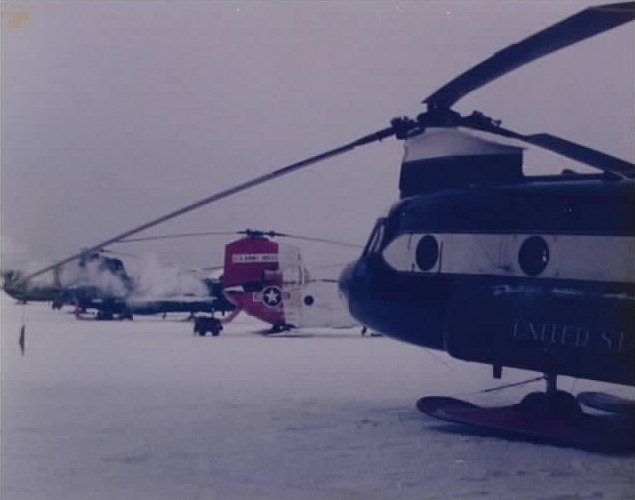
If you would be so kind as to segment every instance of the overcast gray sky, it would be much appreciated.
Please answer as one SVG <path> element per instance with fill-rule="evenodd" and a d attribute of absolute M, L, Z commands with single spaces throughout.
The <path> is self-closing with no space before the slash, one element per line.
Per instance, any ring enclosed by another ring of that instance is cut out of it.
<path fill-rule="evenodd" d="M 169 211 L 230 186 L 385 127 L 395 115 L 415 116 L 424 109 L 420 101 L 453 77 L 502 48 L 597 2 L 566 1 L 374 2 L 42 2 L 6 2 L 2 43 L 2 248 L 5 267 L 28 257 L 50 263 Z M 465 97 L 454 108 L 465 113 L 477 108 L 521 133 L 551 132 L 634 161 L 634 31 L 631 23 L 535 62 Z M 396 200 L 402 144 L 391 138 L 191 213 L 144 234 L 258 228 L 363 243 L 376 219 Z M 131 244 L 121 250 L 156 253 L 161 258 L 191 266 L 218 265 L 229 237 Z M 315 245 L 303 247 L 309 263 L 318 264 L 355 254 Z M 538 155 L 538 164 L 562 165 L 557 157 Z"/>

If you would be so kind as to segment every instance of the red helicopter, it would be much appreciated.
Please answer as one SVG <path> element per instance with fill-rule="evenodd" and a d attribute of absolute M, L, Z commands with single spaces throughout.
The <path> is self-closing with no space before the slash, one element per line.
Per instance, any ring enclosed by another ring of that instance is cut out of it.
<path fill-rule="evenodd" d="M 342 328 L 355 326 L 357 322 L 349 315 L 338 295 L 337 280 L 312 279 L 302 261 L 300 250 L 297 246 L 272 241 L 266 237 L 286 236 L 280 233 L 246 230 L 245 237 L 226 245 L 224 262 L 223 293 L 233 303 L 248 314 L 273 325 L 269 333 L 276 333 L 296 327 L 323 327 Z"/>
<path fill-rule="evenodd" d="M 504 366 L 545 373 L 546 391 L 530 394 L 517 405 L 489 409 L 451 398 L 429 397 L 419 400 L 418 409 L 437 418 L 486 429 L 583 448 L 634 449 L 633 402 L 602 394 L 582 393 L 577 397 L 556 388 L 557 375 L 635 386 L 635 165 L 608 154 L 547 133 L 524 135 L 506 128 L 478 111 L 464 117 L 451 109 L 458 100 L 475 90 L 524 65 L 559 50 L 634 20 L 635 2 L 590 7 L 500 51 L 447 83 L 424 100 L 428 109 L 414 118 L 394 118 L 388 126 L 333 149 L 222 191 L 95 245 L 90 251 L 118 241 L 180 215 L 364 145 L 394 137 L 405 142 L 405 152 L 399 183 L 402 198 L 377 223 L 361 256 L 342 273 L 339 284 L 354 319 L 383 334 L 422 347 L 441 350 L 458 359 L 492 366 L 494 378 L 500 378 Z M 521 144 L 536 146 L 595 168 L 598 173 L 531 176 L 524 174 Z M 38 275 L 81 256 L 80 252 L 31 276 Z M 603 411 L 602 416 L 582 410 L 589 406 Z M 278 283 L 275 271 L 268 277 Z M 264 300 L 278 300 L 274 293 Z"/>

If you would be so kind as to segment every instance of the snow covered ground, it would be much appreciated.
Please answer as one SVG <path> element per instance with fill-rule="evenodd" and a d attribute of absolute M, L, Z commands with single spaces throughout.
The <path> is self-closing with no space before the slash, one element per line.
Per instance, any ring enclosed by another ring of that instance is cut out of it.
<path fill-rule="evenodd" d="M 504 371 L 502 382 L 491 379 L 489 367 L 467 364 L 383 337 L 361 337 L 359 329 L 341 330 L 313 329 L 294 336 L 266 338 L 253 333 L 266 327 L 242 315 L 217 338 L 192 336 L 192 324 L 183 321 L 183 315 L 118 322 L 79 321 L 42 303 L 17 306 L 3 294 L 1 304 L 2 368 L 2 500 L 235 499 L 509 499 L 601 499 L 634 498 L 634 456 L 607 455 L 479 435 L 421 415 L 413 404 L 422 395 L 453 395 L 484 404 L 517 402 L 529 390 L 543 389 L 540 382 L 492 393 L 478 394 L 481 389 L 537 376 L 529 372 Z M 562 378 L 559 386 L 574 392 L 607 388 L 619 395 L 632 397 L 631 388 Z M 21 357 L 17 338 L 24 313 L 26 324 L 26 353 Z"/>

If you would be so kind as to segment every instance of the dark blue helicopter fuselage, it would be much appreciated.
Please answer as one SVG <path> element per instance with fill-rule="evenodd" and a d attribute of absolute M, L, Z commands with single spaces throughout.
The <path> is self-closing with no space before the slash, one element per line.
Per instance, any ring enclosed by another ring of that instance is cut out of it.
<path fill-rule="evenodd" d="M 348 302 L 350 313 L 364 325 L 389 336 L 427 348 L 443 350 L 463 360 L 625 384 L 634 384 L 635 263 L 632 258 L 635 242 L 634 183 L 607 175 L 548 178 L 530 178 L 508 185 L 483 185 L 443 190 L 405 198 L 393 206 L 388 216 L 378 221 L 360 259 L 346 268 L 340 279 L 340 287 Z"/>

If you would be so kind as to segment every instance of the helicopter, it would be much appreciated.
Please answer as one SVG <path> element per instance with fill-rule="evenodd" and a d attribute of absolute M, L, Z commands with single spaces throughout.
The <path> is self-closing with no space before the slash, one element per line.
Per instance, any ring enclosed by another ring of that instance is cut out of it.
<path fill-rule="evenodd" d="M 194 319 L 197 313 L 214 313 L 219 312 L 223 315 L 235 310 L 235 306 L 225 298 L 221 290 L 222 282 L 216 278 L 204 278 L 200 281 L 206 291 L 206 295 L 199 295 L 187 294 L 149 297 L 141 294 L 134 294 L 126 298 L 125 304 L 130 313 L 136 315 L 161 315 L 165 318 L 168 313 L 188 313 L 187 319 Z"/>
<path fill-rule="evenodd" d="M 231 302 L 248 314 L 272 325 L 268 333 L 279 333 L 293 328 L 316 327 L 344 328 L 354 326 L 358 323 L 348 314 L 338 296 L 337 280 L 313 279 L 302 262 L 300 250 L 297 246 L 271 241 L 269 237 L 286 236 L 272 231 L 266 232 L 247 229 L 245 237 L 226 245 L 225 249 L 223 283 L 223 292 Z"/>
<path fill-rule="evenodd" d="M 545 373 L 546 391 L 529 394 L 518 404 L 500 408 L 482 408 L 454 398 L 427 396 L 416 402 L 421 412 L 452 422 L 582 446 L 612 446 L 633 441 L 632 402 L 624 401 L 631 408 L 618 423 L 583 413 L 580 403 L 606 411 L 601 397 L 575 397 L 556 388 L 558 375 L 626 385 L 635 384 L 634 356 L 635 314 L 634 164 L 548 134 L 521 135 L 479 112 L 463 117 L 450 108 L 463 96 L 516 68 L 549 53 L 634 19 L 635 3 L 591 7 L 501 51 L 455 78 L 423 100 L 428 109 L 415 119 L 394 119 L 391 133 L 406 143 L 399 184 L 401 199 L 377 223 L 360 258 L 345 269 L 339 281 L 353 317 L 387 335 L 421 347 L 443 350 L 456 359 L 491 365 L 494 378 L 500 378 L 504 366 Z M 596 168 L 602 173 L 527 177 L 522 171 L 523 143 L 538 146 Z"/>
<path fill-rule="evenodd" d="M 53 283 L 33 283 L 24 279 L 25 277 L 24 272 L 16 269 L 9 269 L 3 272 L 3 290 L 11 297 L 19 303 L 24 304 L 31 302 L 52 302 L 58 299 L 62 292 L 62 288 L 59 282 L 59 274 L 56 273 Z"/>
<path fill-rule="evenodd" d="M 127 274 L 123 263 L 120 259 L 104 255 L 108 251 L 101 250 L 83 254 L 75 264 L 57 268 L 54 274 L 52 283 L 40 282 L 36 280 L 30 280 L 23 271 L 15 270 L 8 270 L 3 273 L 3 288 L 6 293 L 21 303 L 33 302 L 51 302 L 52 309 L 59 309 L 64 305 L 74 305 L 83 310 L 104 303 L 115 303 L 132 289 L 132 279 Z"/>
<path fill-rule="evenodd" d="M 236 309 L 219 323 L 227 324 L 242 311 L 272 326 L 265 334 L 281 333 L 296 328 L 316 327 L 345 328 L 356 326 L 357 322 L 349 315 L 339 295 L 336 279 L 322 278 L 313 278 L 303 262 L 300 248 L 294 245 L 272 241 L 272 238 L 287 238 L 350 247 L 357 249 L 362 245 L 319 238 L 269 231 L 248 229 L 239 231 L 210 231 L 152 236 L 126 239 L 118 243 L 123 243 L 178 238 L 221 235 L 242 235 L 239 239 L 225 245 L 223 273 L 217 284 L 221 293 Z M 207 330 L 200 328 L 206 321 L 203 317 L 194 327 L 196 332 L 204 336 Z M 213 321 L 215 328 L 209 330 L 213 333 L 219 333 L 218 325 Z"/>
<path fill-rule="evenodd" d="M 622 414 L 596 415 L 583 411 L 582 405 L 608 409 L 598 397 L 577 398 L 557 388 L 558 375 L 631 386 L 635 384 L 634 342 L 635 328 L 635 182 L 635 165 L 603 152 L 548 133 L 520 134 L 478 111 L 464 117 L 451 108 L 461 98 L 510 72 L 547 55 L 634 20 L 635 2 L 591 6 L 494 54 L 436 90 L 423 101 L 427 109 L 415 118 L 395 117 L 388 126 L 347 143 L 221 191 L 101 242 L 93 248 L 117 242 L 175 217 L 362 146 L 394 137 L 405 142 L 399 182 L 400 198 L 385 217 L 379 218 L 360 257 L 343 271 L 338 283 L 354 319 L 388 336 L 424 348 L 440 350 L 459 360 L 490 365 L 494 378 L 500 378 L 504 367 L 543 372 L 547 390 L 529 395 L 519 403 L 506 407 L 484 408 L 452 398 L 430 396 L 419 399 L 416 406 L 428 415 L 460 424 L 576 446 L 633 445 L 633 421 Z M 523 148 L 532 145 L 589 166 L 598 173 L 528 176 L 523 171 Z M 32 275 L 39 275 L 78 257 L 77 253 Z"/>
<path fill-rule="evenodd" d="M 137 276 L 130 276 L 122 260 L 105 254 L 117 254 L 140 258 L 136 255 L 102 248 L 98 251 L 86 253 L 79 258 L 77 268 L 65 269 L 63 273 L 56 273 L 57 284 L 56 293 L 46 297 L 52 304 L 52 309 L 60 309 L 65 305 L 73 305 L 76 318 L 86 319 L 85 313 L 89 310 L 94 310 L 95 314 L 89 317 L 99 320 L 133 319 L 134 315 L 154 315 L 172 313 L 187 313 L 192 317 L 199 312 L 219 312 L 224 313 L 234 310 L 234 306 L 223 296 L 219 280 L 211 277 L 200 278 L 195 271 L 188 271 L 172 266 L 161 265 L 152 259 L 148 264 L 152 269 L 146 269 Z M 61 275 L 64 286 L 59 284 Z"/>
<path fill-rule="evenodd" d="M 165 318 L 168 313 L 189 313 L 186 319 L 193 320 L 196 313 L 212 313 L 219 312 L 223 314 L 233 311 L 235 307 L 222 294 L 220 279 L 209 274 L 215 268 L 199 269 L 193 269 L 157 261 L 153 255 L 146 255 L 141 260 L 140 266 L 135 270 L 135 278 L 134 287 L 124 300 L 126 310 L 132 315 L 161 315 Z"/>

